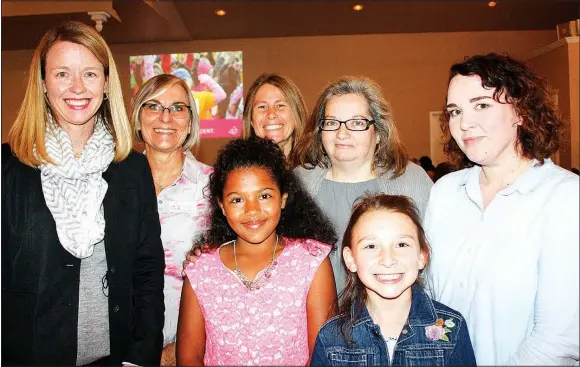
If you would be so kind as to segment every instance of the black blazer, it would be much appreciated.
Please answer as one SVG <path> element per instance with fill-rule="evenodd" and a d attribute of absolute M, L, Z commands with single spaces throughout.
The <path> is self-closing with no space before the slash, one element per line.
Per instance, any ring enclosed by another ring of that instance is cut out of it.
<path fill-rule="evenodd" d="M 45 202 L 41 185 L 40 171 L 23 164 L 11 152 L 8 144 L 2 144 L 2 241 L 1 245 L 2 265 L 2 365 L 75 365 L 77 350 L 77 324 L 79 293 L 80 260 L 66 251 L 59 242 L 53 217 Z M 155 193 L 150 169 L 145 156 L 132 151 L 127 159 L 119 163 L 112 163 L 102 177 L 108 182 L 108 189 L 104 199 L 105 235 L 105 246 L 107 265 L 111 363 L 119 365 L 124 361 L 140 365 L 159 365 L 163 340 L 164 307 L 163 290 L 165 265 Z"/>

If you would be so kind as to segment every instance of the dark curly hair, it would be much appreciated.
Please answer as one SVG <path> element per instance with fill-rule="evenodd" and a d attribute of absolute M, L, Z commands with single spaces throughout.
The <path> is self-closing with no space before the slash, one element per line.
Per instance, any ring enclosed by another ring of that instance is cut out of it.
<path fill-rule="evenodd" d="M 500 104 L 500 97 L 505 95 L 505 103 L 512 104 L 517 115 L 522 119 L 522 123 L 517 129 L 516 149 L 521 156 L 530 159 L 536 159 L 543 164 L 544 160 L 558 151 L 565 124 L 556 113 L 554 104 L 551 99 L 550 90 L 545 80 L 535 75 L 530 67 L 507 56 L 490 53 L 486 55 L 475 55 L 451 66 L 448 83 L 457 75 L 470 76 L 480 76 L 483 87 L 494 89 L 493 99 Z M 459 168 L 471 167 L 475 164 L 463 153 L 451 135 L 448 123 L 450 116 L 444 107 L 444 113 L 440 124 L 445 142 L 444 151 L 452 162 Z"/>
<path fill-rule="evenodd" d="M 218 202 L 222 200 L 223 191 L 228 175 L 233 171 L 241 168 L 258 167 L 267 170 L 278 186 L 282 194 L 288 193 L 285 207 L 282 211 L 276 231 L 280 236 L 290 238 L 313 239 L 333 246 L 338 239 L 330 222 L 307 192 L 303 188 L 299 180 L 295 175 L 285 164 L 285 156 L 276 144 L 267 139 L 253 136 L 247 139 L 239 139 L 231 141 L 219 150 L 218 156 L 213 168 L 205 194 L 209 199 L 211 207 L 210 219 L 211 223 L 210 228 L 196 240 L 190 254 L 201 245 L 210 250 L 216 249 L 224 243 L 235 239 L 237 235 L 231 228 L 222 212 Z"/>
<path fill-rule="evenodd" d="M 397 195 L 375 194 L 364 194 L 355 204 L 343 237 L 341 252 L 346 247 L 350 247 L 352 243 L 353 232 L 358 222 L 365 213 L 377 211 L 383 211 L 402 214 L 406 216 L 413 222 L 417 229 L 418 238 L 420 250 L 423 254 L 425 258 L 425 268 L 419 271 L 419 276 L 416 282 L 420 287 L 424 285 L 423 275 L 429 264 L 431 251 L 425 232 L 422 226 L 422 221 L 417 208 L 411 199 L 405 196 Z M 350 337 L 350 334 L 354 325 L 362 312 L 362 306 L 365 305 L 367 298 L 366 288 L 359 278 L 357 273 L 350 272 L 343 260 L 343 266 L 347 275 L 346 284 L 344 289 L 340 296 L 339 309 L 341 331 L 345 340 L 350 343 L 353 342 Z"/>

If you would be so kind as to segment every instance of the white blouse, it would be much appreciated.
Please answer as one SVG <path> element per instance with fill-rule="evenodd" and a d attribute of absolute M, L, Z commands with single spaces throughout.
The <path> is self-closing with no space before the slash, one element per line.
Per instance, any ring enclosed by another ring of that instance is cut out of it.
<path fill-rule="evenodd" d="M 175 341 L 181 291 L 183 280 L 181 273 L 185 254 L 192 248 L 194 238 L 209 226 L 209 202 L 204 196 L 204 189 L 208 183 L 212 168 L 196 160 L 191 152 L 187 151 L 181 175 L 172 185 L 162 190 L 157 197 L 159 215 L 161 226 L 161 239 L 164 247 L 166 267 L 165 272 L 164 296 L 165 302 L 165 320 L 163 332 L 164 338 L 164 346 Z"/>
<path fill-rule="evenodd" d="M 555 165 L 548 158 L 542 166 L 537 161 L 509 187 L 499 192 L 484 211 L 479 181 L 481 168 L 477 166 L 446 175 L 433 186 L 425 218 L 425 229 L 432 248 L 432 256 L 428 276 L 428 284 L 432 291 L 434 299 L 459 311 L 466 318 L 478 365 L 573 365 L 579 358 L 579 249 L 580 245 L 579 232 L 579 176 Z"/>

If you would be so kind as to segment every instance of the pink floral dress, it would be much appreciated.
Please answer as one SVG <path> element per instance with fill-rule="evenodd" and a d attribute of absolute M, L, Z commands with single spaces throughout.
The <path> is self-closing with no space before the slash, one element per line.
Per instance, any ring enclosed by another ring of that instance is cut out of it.
<path fill-rule="evenodd" d="M 197 261 L 186 268 L 186 273 L 198 300 L 205 320 L 206 340 L 204 365 L 268 365 L 305 366 L 309 358 L 306 303 L 308 292 L 316 271 L 331 250 L 330 246 L 314 240 L 299 240 L 284 238 L 285 246 L 268 282 L 258 290 L 248 290 L 232 271 L 223 264 L 218 251 L 203 254 Z"/>
<path fill-rule="evenodd" d="M 177 179 L 173 185 L 162 190 L 157 197 L 159 214 L 161 226 L 161 238 L 164 248 L 166 264 L 164 278 L 165 321 L 163 330 L 164 340 L 164 346 L 175 341 L 178 317 L 179 304 L 183 279 L 181 273 L 186 252 L 191 249 L 194 238 L 207 228 L 209 220 L 209 204 L 203 193 L 203 189 L 207 185 L 212 168 L 196 160 L 191 152 L 187 150 L 181 176 Z"/>

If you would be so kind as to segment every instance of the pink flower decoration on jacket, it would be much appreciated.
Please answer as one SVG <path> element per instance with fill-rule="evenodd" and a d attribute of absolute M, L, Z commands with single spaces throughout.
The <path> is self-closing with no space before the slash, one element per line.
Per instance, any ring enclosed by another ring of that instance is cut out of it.
<path fill-rule="evenodd" d="M 427 337 L 428 338 L 432 340 L 441 340 L 445 333 L 444 332 L 443 327 L 434 325 L 426 326 L 425 333 Z"/>
<path fill-rule="evenodd" d="M 428 339 L 436 341 L 441 340 L 449 342 L 449 338 L 446 334 L 452 332 L 451 328 L 455 327 L 455 323 L 453 322 L 453 318 L 448 319 L 444 321 L 443 318 L 439 318 L 434 325 L 427 326 L 425 329 L 425 334 Z"/>

